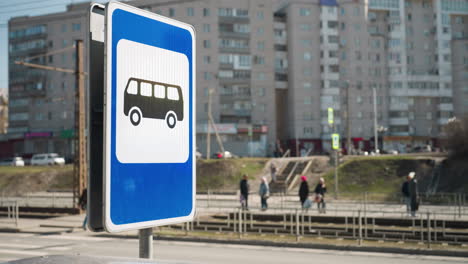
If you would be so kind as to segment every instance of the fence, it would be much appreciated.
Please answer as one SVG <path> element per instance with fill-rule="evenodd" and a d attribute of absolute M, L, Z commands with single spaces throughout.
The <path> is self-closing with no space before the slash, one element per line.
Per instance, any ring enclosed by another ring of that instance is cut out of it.
<path fill-rule="evenodd" d="M 247 211 L 238 208 L 234 210 L 231 207 L 231 211 L 219 212 L 210 217 L 198 214 L 193 222 L 170 226 L 170 228 L 181 229 L 187 232 L 196 230 L 220 232 L 235 232 L 241 238 L 246 234 L 264 234 L 287 235 L 295 236 L 297 241 L 307 237 L 340 238 L 355 240 L 359 246 L 365 241 L 407 242 L 424 243 L 429 249 L 433 243 L 445 243 L 455 245 L 468 244 L 468 222 L 438 219 L 429 212 L 420 213 L 418 217 L 405 219 L 397 218 L 386 218 L 371 216 L 367 213 L 376 213 L 372 211 L 365 212 L 361 210 L 354 211 L 351 215 L 342 217 L 318 216 L 306 211 L 296 209 L 279 212 L 267 213 L 255 210 Z"/>
<path fill-rule="evenodd" d="M 344 215 L 359 210 L 364 212 L 368 211 L 372 211 L 376 214 L 383 216 L 394 216 L 405 217 L 407 213 L 401 194 L 386 194 L 365 192 L 360 194 L 352 193 L 340 193 L 339 200 L 329 199 L 326 196 L 327 204 L 327 214 L 336 215 Z M 434 194 L 420 193 L 419 197 L 421 210 L 430 212 L 434 215 L 441 217 L 456 219 L 468 218 L 468 205 L 466 199 L 468 194 L 460 193 L 438 193 Z M 230 192 L 226 191 L 221 192 L 211 191 L 207 191 L 206 193 L 197 195 L 197 207 L 202 208 L 235 208 L 239 206 L 239 194 L 233 191 Z M 297 196 L 280 193 L 271 195 L 268 201 L 270 208 L 284 210 L 300 208 L 299 200 Z M 258 194 L 252 193 L 249 197 L 249 204 L 260 207 L 260 199 Z"/>

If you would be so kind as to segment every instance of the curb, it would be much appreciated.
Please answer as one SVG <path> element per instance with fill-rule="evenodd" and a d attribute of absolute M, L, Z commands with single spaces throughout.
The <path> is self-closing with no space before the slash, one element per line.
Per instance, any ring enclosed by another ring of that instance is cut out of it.
<path fill-rule="evenodd" d="M 440 256 L 443 257 L 457 257 L 468 258 L 468 251 L 431 250 L 429 249 L 409 249 L 390 247 L 376 247 L 366 246 L 344 245 L 321 244 L 317 243 L 295 243 L 279 242 L 255 240 L 238 240 L 216 239 L 189 237 L 180 237 L 168 236 L 154 235 L 153 240 L 175 241 L 184 242 L 193 242 L 215 244 L 261 246 L 284 248 L 315 249 L 322 250 L 330 250 L 356 252 L 371 253 L 403 254 L 408 255 Z M 9 233 L 40 233 L 49 234 L 47 233 L 58 234 L 73 232 L 73 228 L 67 227 L 68 230 L 61 230 L 45 232 L 30 232 L 16 228 L 0 228 L 0 232 Z M 135 234 L 121 234 L 95 233 L 91 236 L 125 239 L 137 239 L 140 237 Z"/>
<path fill-rule="evenodd" d="M 468 251 L 455 251 L 441 250 L 419 249 L 407 249 L 391 247 L 377 247 L 363 246 L 345 245 L 347 246 L 339 245 L 335 245 L 312 243 L 296 243 L 278 242 L 254 240 L 237 240 L 215 239 L 188 237 L 180 237 L 164 236 L 154 235 L 153 240 L 175 241 L 186 242 L 197 242 L 201 243 L 241 245 L 259 246 L 263 246 L 285 248 L 317 249 L 322 250 L 350 251 L 354 252 L 375 253 L 400 254 L 411 255 L 437 256 L 448 257 L 457 257 L 468 258 Z M 138 235 L 127 235 L 103 234 L 98 237 L 111 237 L 124 239 L 127 238 L 131 238 L 138 239 Z"/>

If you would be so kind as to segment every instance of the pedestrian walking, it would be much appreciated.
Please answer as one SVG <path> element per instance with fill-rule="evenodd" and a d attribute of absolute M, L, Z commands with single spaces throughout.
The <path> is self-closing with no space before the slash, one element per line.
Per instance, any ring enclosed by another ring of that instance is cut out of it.
<path fill-rule="evenodd" d="M 262 177 L 261 183 L 259 189 L 259 193 L 261 200 L 261 209 L 264 210 L 262 211 L 267 210 L 268 206 L 267 200 L 269 197 L 270 191 L 269 193 L 269 188 L 267 180 L 265 177 Z"/>
<path fill-rule="evenodd" d="M 317 184 L 314 193 L 315 191 L 315 201 L 317 204 L 318 212 L 321 213 L 326 213 L 326 205 L 324 197 L 327 190 L 324 178 L 320 178 L 319 183 Z"/>
<path fill-rule="evenodd" d="M 277 169 L 275 165 L 274 165 L 272 161 L 270 165 L 270 170 L 272 182 L 276 182 L 276 175 Z"/>
<path fill-rule="evenodd" d="M 84 220 L 82 224 L 82 228 L 85 230 L 87 230 L 87 211 L 86 213 L 87 205 L 87 188 L 85 188 L 82 192 L 82 193 L 79 199 L 78 204 L 79 205 L 81 209 L 85 211 L 85 216 Z"/>
<path fill-rule="evenodd" d="M 419 206 L 418 198 L 417 183 L 416 179 L 414 179 L 415 175 L 415 172 L 410 172 L 407 177 L 407 180 L 403 183 L 402 188 L 402 192 L 405 202 L 408 216 L 416 217 L 416 211 L 418 210 Z"/>
<path fill-rule="evenodd" d="M 304 205 L 307 199 L 308 199 L 309 193 L 309 187 L 307 181 L 307 177 L 303 175 L 301 177 L 301 182 L 298 194 L 300 199 L 301 206 L 304 208 Z"/>
<path fill-rule="evenodd" d="M 241 181 L 240 182 L 240 198 L 241 206 L 243 210 L 248 210 L 248 201 L 249 189 L 248 176 L 245 174 L 244 174 Z"/>

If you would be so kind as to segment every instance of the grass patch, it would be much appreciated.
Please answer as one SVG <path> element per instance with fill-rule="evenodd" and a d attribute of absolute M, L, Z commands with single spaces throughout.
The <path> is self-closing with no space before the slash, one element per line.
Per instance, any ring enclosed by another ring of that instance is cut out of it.
<path fill-rule="evenodd" d="M 347 161 L 340 165 L 338 171 L 339 192 L 345 194 L 350 195 L 350 198 L 361 198 L 365 192 L 379 194 L 373 199 L 388 199 L 396 194 L 400 192 L 400 188 L 405 176 L 411 171 L 416 171 L 421 165 L 422 161 L 409 156 L 380 156 L 378 157 L 357 157 Z M 333 193 L 335 185 L 334 176 L 334 169 L 327 172 L 324 176 L 328 187 L 328 191 Z"/>
<path fill-rule="evenodd" d="M 234 190 L 238 188 L 238 184 L 243 174 L 247 174 L 250 180 L 256 179 L 263 169 L 268 159 L 262 158 L 244 158 L 240 159 L 212 160 L 201 160 L 197 161 L 197 191 L 207 191 L 208 189 L 215 190 Z"/>

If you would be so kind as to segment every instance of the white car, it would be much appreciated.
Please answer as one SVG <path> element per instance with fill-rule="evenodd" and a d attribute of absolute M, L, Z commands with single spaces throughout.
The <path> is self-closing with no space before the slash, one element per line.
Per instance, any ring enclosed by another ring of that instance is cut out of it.
<path fill-rule="evenodd" d="M 31 165 L 63 165 L 65 164 L 65 160 L 63 157 L 59 157 L 58 154 L 54 153 L 49 153 L 45 154 L 36 154 L 32 156 L 31 161 Z"/>
<path fill-rule="evenodd" d="M 24 159 L 23 161 L 22 157 L 15 157 L 11 158 L 8 158 L 0 160 L 0 165 L 7 166 L 24 166 L 25 164 Z"/>

